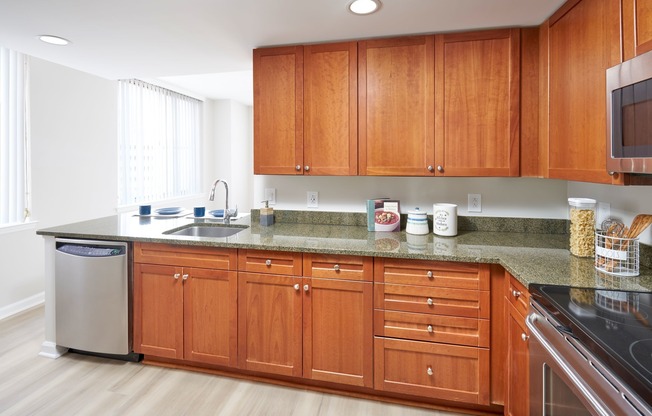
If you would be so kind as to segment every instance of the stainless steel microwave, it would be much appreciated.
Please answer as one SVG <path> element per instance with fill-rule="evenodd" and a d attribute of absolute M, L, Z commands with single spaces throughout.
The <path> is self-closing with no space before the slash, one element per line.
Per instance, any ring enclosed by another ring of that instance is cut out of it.
<path fill-rule="evenodd" d="M 606 76 L 607 94 L 607 122 L 608 128 L 607 151 L 607 171 L 614 172 L 652 174 L 652 50 L 607 70 Z"/>

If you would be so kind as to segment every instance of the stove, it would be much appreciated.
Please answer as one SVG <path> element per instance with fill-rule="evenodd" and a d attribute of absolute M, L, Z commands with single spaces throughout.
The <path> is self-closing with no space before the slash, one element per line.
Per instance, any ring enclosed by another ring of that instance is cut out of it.
<path fill-rule="evenodd" d="M 605 367 L 618 377 L 649 406 L 652 406 L 652 293 L 612 290 L 576 288 L 564 286 L 530 285 L 530 291 L 533 299 L 543 306 L 564 327 L 560 329 L 581 343 L 585 348 L 599 359 Z"/>

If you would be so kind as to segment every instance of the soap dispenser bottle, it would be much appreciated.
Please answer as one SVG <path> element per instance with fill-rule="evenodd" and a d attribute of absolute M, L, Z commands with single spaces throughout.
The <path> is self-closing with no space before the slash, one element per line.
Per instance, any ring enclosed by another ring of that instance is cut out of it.
<path fill-rule="evenodd" d="M 266 201 L 262 201 L 265 205 L 264 207 L 260 209 L 260 225 L 263 226 L 269 226 L 274 224 L 274 217 L 273 208 L 269 208 L 269 201 L 265 200 Z"/>

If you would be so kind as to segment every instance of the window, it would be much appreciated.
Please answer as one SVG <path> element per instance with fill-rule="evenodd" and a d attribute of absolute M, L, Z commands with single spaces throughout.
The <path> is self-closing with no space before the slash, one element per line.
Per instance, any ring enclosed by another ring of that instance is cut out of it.
<path fill-rule="evenodd" d="M 201 101 L 137 80 L 121 80 L 119 84 L 119 198 L 118 205 L 122 206 L 164 200 L 177 197 L 191 196 L 200 193 L 201 185 L 200 175 L 201 171 L 200 151 L 201 133 Z"/>
<path fill-rule="evenodd" d="M 27 60 L 24 54 L 0 47 L 0 226 L 24 223 L 29 218 L 28 199 L 29 192 L 28 161 L 28 127 Z"/>

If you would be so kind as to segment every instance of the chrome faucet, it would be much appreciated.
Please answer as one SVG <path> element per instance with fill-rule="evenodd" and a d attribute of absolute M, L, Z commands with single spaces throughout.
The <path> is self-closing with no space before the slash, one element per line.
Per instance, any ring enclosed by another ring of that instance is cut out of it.
<path fill-rule="evenodd" d="M 229 194 L 228 185 L 225 180 L 217 179 L 213 184 L 209 197 L 209 201 L 213 201 L 215 196 L 215 191 L 217 186 L 220 182 L 224 184 L 225 189 L 226 193 L 225 198 L 224 221 L 224 224 L 228 225 L 230 222 L 231 213 L 229 210 Z"/>

